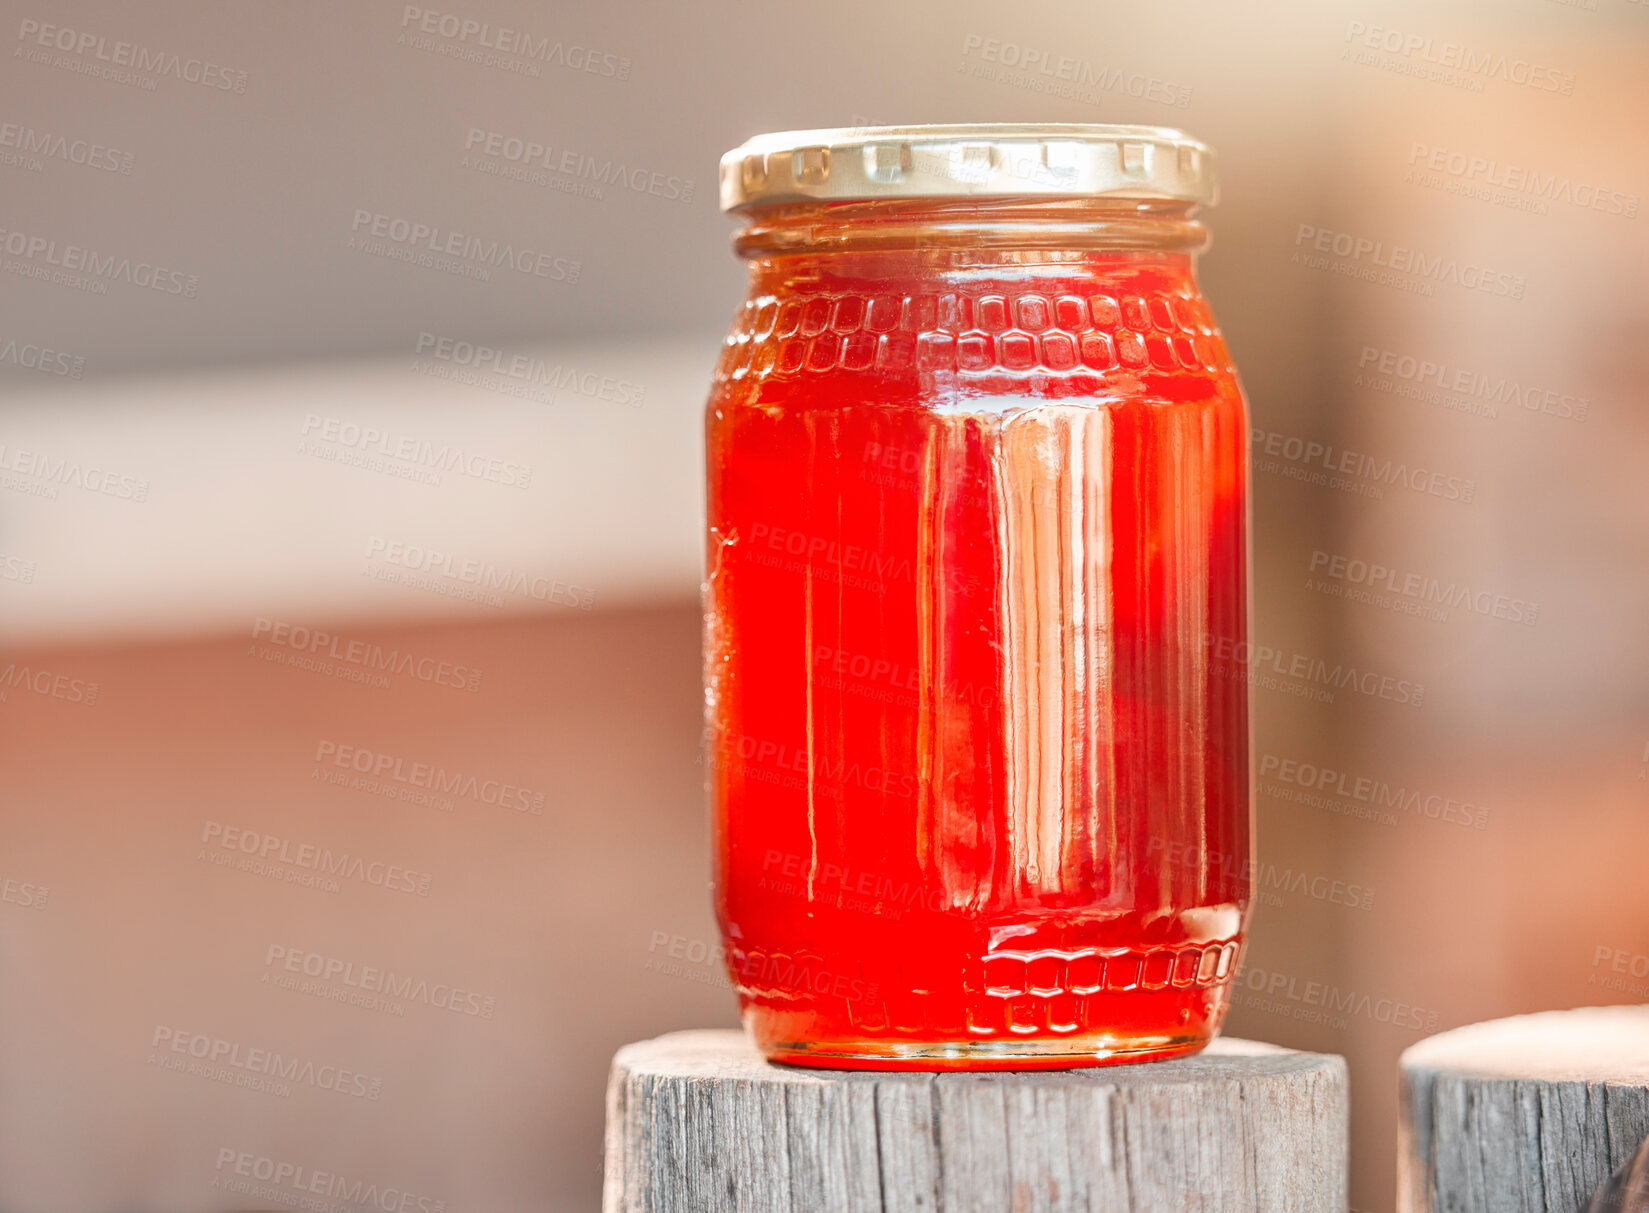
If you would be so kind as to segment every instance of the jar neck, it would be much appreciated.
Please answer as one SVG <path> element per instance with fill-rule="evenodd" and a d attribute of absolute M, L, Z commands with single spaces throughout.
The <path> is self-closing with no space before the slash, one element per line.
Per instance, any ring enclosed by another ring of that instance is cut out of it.
<path fill-rule="evenodd" d="M 986 262 L 1022 262 L 1026 255 L 1042 254 L 1037 260 L 1078 260 L 1096 253 L 1164 254 L 1168 259 L 1185 261 L 1208 246 L 1206 225 L 1193 218 L 1194 203 L 1092 197 L 1075 199 L 890 199 L 873 201 L 793 204 L 760 208 L 747 214 L 732 243 L 736 253 L 747 259 L 761 261 L 795 255 L 834 253 L 978 253 Z"/>

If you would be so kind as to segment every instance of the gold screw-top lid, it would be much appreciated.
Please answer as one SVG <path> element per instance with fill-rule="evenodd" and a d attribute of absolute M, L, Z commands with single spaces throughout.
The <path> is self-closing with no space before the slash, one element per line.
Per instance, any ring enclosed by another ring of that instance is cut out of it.
<path fill-rule="evenodd" d="M 759 135 L 721 157 L 720 200 L 723 211 L 808 201 L 854 201 L 902 198 L 990 198 L 1111 196 L 1213 203 L 1217 195 L 1211 148 L 1172 127 L 1049 123 L 862 127 L 783 132 Z"/>

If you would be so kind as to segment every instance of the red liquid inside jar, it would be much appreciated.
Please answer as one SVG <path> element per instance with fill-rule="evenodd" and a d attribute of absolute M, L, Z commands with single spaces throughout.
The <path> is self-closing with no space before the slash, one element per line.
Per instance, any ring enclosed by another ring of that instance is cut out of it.
<path fill-rule="evenodd" d="M 1167 1057 L 1201 1048 L 1222 1021 L 1248 915 L 1251 830 L 1247 673 L 1235 659 L 1247 634 L 1247 425 L 1241 389 L 1193 274 L 1185 208 L 1116 213 L 1114 204 L 860 204 L 763 216 L 742 239 L 753 287 L 725 348 L 708 410 L 707 708 L 719 920 L 745 1023 L 769 1058 L 798 1064 L 878 1068 L 1035 1068 Z"/>

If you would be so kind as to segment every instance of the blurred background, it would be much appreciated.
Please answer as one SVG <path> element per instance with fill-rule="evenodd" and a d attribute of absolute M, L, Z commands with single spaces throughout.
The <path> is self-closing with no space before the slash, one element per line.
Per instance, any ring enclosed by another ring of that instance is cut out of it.
<path fill-rule="evenodd" d="M 616 1046 L 673 1028 L 735 1024 L 733 997 L 714 959 L 699 730 L 700 413 L 714 356 L 744 282 L 714 197 L 717 156 L 759 130 L 876 123 L 1063 120 L 1180 125 L 1219 149 L 1223 191 L 1202 276 L 1246 381 L 1255 424 L 1256 740 L 1261 861 L 1253 938 L 1228 1032 L 1349 1057 L 1353 1076 L 1353 1208 L 1392 1207 L 1398 1052 L 1432 1030 L 1527 1010 L 1649 1000 L 1649 472 L 1649 235 L 1649 6 L 1635 0 L 1134 5 L 1052 0 L 1027 5 L 706 0 L 681 4 L 17 3 L 5 2 L 0 118 L 0 1207 L 6 1213 L 376 1207 L 587 1211 L 598 1202 L 603 1076 Z M 1335 663 L 1423 689 L 1403 702 L 1289 674 Z M 302 1059 L 293 1082 L 257 1078 L 269 1055 Z M 506 264 L 473 256 L 474 240 L 515 249 Z"/>

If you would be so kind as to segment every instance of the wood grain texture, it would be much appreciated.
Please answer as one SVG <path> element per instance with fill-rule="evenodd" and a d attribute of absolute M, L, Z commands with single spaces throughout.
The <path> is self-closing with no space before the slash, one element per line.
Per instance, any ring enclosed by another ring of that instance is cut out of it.
<path fill-rule="evenodd" d="M 1164 1062 L 1064 1071 L 942 1074 L 813 1070 L 771 1065 L 737 1031 L 680 1032 L 623 1048 L 614 1059 L 607 1097 L 605 1213 L 1080 1213 L 1084 1211 L 1336 1211 L 1346 1208 L 1347 1075 L 1343 1058 L 1223 1038 L 1195 1057 Z"/>
<path fill-rule="evenodd" d="M 1403 1053 L 1399 1172 L 1400 1209 L 1408 1213 L 1579 1213 L 1612 1171 L 1624 1165 L 1649 1131 L 1649 1007 L 1623 1006 L 1539 1013 L 1466 1026 L 1421 1041 Z"/>

